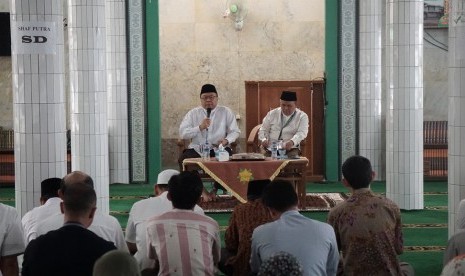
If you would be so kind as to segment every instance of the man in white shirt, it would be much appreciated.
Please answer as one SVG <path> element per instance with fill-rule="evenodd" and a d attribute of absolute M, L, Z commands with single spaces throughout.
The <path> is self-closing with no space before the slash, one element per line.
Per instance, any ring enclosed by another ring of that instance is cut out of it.
<path fill-rule="evenodd" d="M 179 129 L 180 138 L 192 140 L 188 147 L 179 157 L 178 161 L 181 170 L 183 160 L 187 158 L 196 158 L 201 157 L 201 146 L 208 142 L 211 148 L 210 153 L 211 158 L 215 156 L 214 149 L 222 145 L 232 156 L 232 151 L 229 145 L 237 140 L 240 134 L 240 131 L 237 125 L 235 114 L 227 107 L 218 105 L 218 94 L 215 86 L 211 84 L 206 84 L 202 86 L 200 94 L 201 106 L 192 109 L 186 114 L 181 123 Z M 210 197 L 204 189 L 203 196 L 205 201 L 209 201 Z M 211 194 L 216 194 L 216 190 L 221 187 L 216 183 L 214 190 Z"/>
<path fill-rule="evenodd" d="M 167 198 L 168 188 L 168 180 L 174 175 L 178 175 L 179 171 L 171 169 L 162 171 L 158 175 L 157 183 L 155 186 L 155 193 L 157 196 L 135 202 L 130 211 L 126 229 L 126 241 L 129 249 L 136 259 L 139 265 L 141 271 L 154 268 L 155 264 L 154 260 L 148 258 L 147 249 L 147 242 L 146 238 L 147 232 L 147 226 L 146 221 L 151 217 L 160 215 L 173 209 L 172 202 Z M 200 214 L 204 214 L 203 209 L 196 204 L 193 211 Z"/>
<path fill-rule="evenodd" d="M 26 244 L 30 242 L 33 238 L 31 237 L 36 237 L 36 233 L 37 223 L 49 217 L 54 215 L 61 214 L 60 208 L 60 204 L 62 201 L 58 194 L 60 188 L 61 182 L 61 178 L 49 178 L 41 181 L 41 189 L 40 206 L 34 208 L 25 214 L 22 219 L 22 223 L 24 230 L 24 236 Z"/>
<path fill-rule="evenodd" d="M 258 133 L 258 139 L 260 140 L 266 156 L 270 156 L 271 152 L 268 149 L 272 142 L 282 140 L 286 150 L 286 154 L 289 158 L 293 158 L 299 156 L 300 150 L 299 143 L 307 137 L 309 126 L 309 119 L 306 113 L 296 107 L 296 103 L 297 99 L 296 92 L 290 91 L 283 91 L 280 98 L 280 107 L 274 109 L 268 112 L 264 119 L 261 127 Z"/>
<path fill-rule="evenodd" d="M 97 209 L 94 216 L 92 224 L 87 228 L 99 236 L 108 241 L 113 242 L 116 247 L 120 250 L 128 251 L 127 245 L 125 241 L 121 226 L 116 218 L 107 214 L 102 213 Z M 31 240 L 50 231 L 55 230 L 63 226 L 64 220 L 64 215 L 60 212 L 60 213 L 53 215 L 48 218 L 38 222 L 36 232 L 31 235 Z M 92 179 L 88 176 L 89 181 L 84 184 L 90 187 L 94 188 L 94 184 Z M 66 185 L 62 185 L 59 194 L 61 198 L 63 197 L 64 189 L 66 189 Z M 70 173 L 73 174 L 82 175 L 86 175 L 85 173 L 78 171 Z"/>
<path fill-rule="evenodd" d="M 21 220 L 15 208 L 0 203 L 0 275 L 18 275 L 19 271 L 17 256 L 23 253 L 25 249 L 23 229 L 21 224 Z"/>
<path fill-rule="evenodd" d="M 221 144 L 231 153 L 231 149 L 227 146 L 239 137 L 240 131 L 237 125 L 234 113 L 227 107 L 218 105 L 218 95 L 215 86 L 211 84 L 206 84 L 202 86 L 200 96 L 201 106 L 191 109 L 184 117 L 179 128 L 179 134 L 182 139 L 190 139 L 191 141 L 188 147 L 181 155 L 179 160 L 182 165 L 182 159 L 200 157 L 200 145 L 204 144 L 207 140 L 212 147 L 217 147 Z"/>

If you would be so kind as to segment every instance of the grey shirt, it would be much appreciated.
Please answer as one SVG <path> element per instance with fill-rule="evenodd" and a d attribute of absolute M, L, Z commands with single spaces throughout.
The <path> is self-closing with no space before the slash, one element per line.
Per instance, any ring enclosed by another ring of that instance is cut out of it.
<path fill-rule="evenodd" d="M 258 272 L 262 262 L 277 252 L 284 251 L 289 253 L 295 256 L 303 267 L 304 271 L 304 275 L 336 275 L 339 258 L 339 254 L 335 234 L 333 229 L 329 224 L 310 219 L 302 215 L 297 211 L 287 211 L 276 221 L 259 226 L 254 231 L 252 237 L 252 246 L 250 263 L 252 272 Z"/>

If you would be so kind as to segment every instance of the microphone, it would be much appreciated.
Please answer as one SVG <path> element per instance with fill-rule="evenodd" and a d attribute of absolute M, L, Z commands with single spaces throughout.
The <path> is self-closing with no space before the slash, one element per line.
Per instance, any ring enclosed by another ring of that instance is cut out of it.
<path fill-rule="evenodd" d="M 207 118 L 210 119 L 211 110 L 212 110 L 211 108 L 207 108 Z M 205 144 L 208 144 L 208 126 L 206 129 L 206 135 Z"/>

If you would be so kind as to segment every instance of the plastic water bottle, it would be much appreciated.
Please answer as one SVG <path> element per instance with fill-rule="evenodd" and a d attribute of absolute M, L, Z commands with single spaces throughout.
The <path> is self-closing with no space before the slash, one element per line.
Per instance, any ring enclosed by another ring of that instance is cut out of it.
<path fill-rule="evenodd" d="M 219 148 L 217 152 L 218 152 L 218 155 L 217 160 L 221 162 L 225 161 L 229 161 L 229 154 L 224 148 L 222 144 L 220 144 Z"/>
<path fill-rule="evenodd" d="M 274 160 L 278 158 L 277 151 L 278 153 L 277 141 L 273 141 L 271 145 L 271 158 Z"/>
<path fill-rule="evenodd" d="M 209 161 L 210 159 L 210 144 L 207 142 L 206 142 L 203 147 L 203 158 L 205 161 Z"/>

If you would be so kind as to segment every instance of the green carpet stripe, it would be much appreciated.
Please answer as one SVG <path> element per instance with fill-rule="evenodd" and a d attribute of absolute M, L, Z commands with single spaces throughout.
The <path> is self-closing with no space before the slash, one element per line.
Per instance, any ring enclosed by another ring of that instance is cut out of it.
<path fill-rule="evenodd" d="M 437 252 L 442 252 L 445 250 L 445 246 L 404 246 L 404 252 L 411 251 L 409 252 L 416 251 L 420 251 Z"/>
<path fill-rule="evenodd" d="M 404 210 L 401 211 L 402 223 L 405 224 L 431 224 L 444 223 L 448 221 L 448 214 L 447 210 L 412 210 L 410 211 Z"/>
<path fill-rule="evenodd" d="M 14 202 L 15 200 L 15 198 L 0 198 L 0 202 Z"/>
<path fill-rule="evenodd" d="M 448 226 L 448 224 L 403 224 L 402 227 L 405 228 L 447 228 Z"/>
<path fill-rule="evenodd" d="M 114 201 L 121 200 L 125 200 L 134 199 L 139 200 L 146 199 L 150 196 L 110 196 L 109 199 L 112 200 L 116 200 Z"/>
<path fill-rule="evenodd" d="M 443 252 L 439 251 L 404 251 L 404 253 L 400 256 L 400 260 L 406 262 L 410 263 L 413 267 L 415 271 L 415 275 L 426 276 L 436 276 L 441 274 L 442 268 L 442 264 Z"/>
<path fill-rule="evenodd" d="M 444 246 L 447 244 L 448 236 L 448 228 L 403 228 L 404 242 L 404 246 Z"/>
<path fill-rule="evenodd" d="M 424 205 L 428 207 L 435 206 L 443 206 L 444 204 L 447 205 L 448 199 L 448 195 L 446 194 L 425 194 L 424 197 Z"/>

